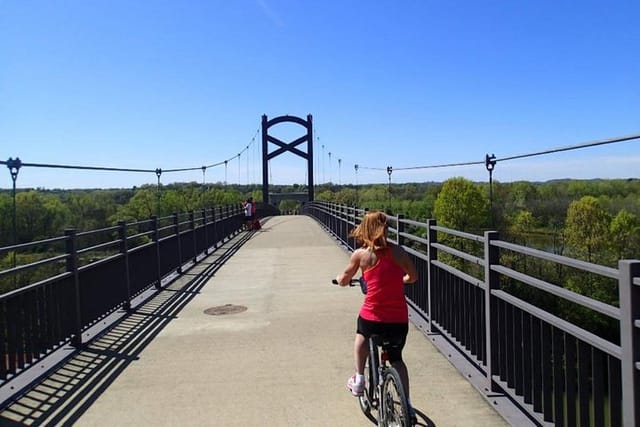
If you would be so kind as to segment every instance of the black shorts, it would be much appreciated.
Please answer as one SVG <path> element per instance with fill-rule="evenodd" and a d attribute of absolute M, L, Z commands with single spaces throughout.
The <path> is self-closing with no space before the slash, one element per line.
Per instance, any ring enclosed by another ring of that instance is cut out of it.
<path fill-rule="evenodd" d="M 390 341 L 391 345 L 388 352 L 390 362 L 402 361 L 402 351 L 406 342 L 406 338 L 408 334 L 408 323 L 390 323 L 371 321 L 364 319 L 360 316 L 358 316 L 356 333 L 363 335 L 366 339 L 373 335 L 379 335 Z"/>

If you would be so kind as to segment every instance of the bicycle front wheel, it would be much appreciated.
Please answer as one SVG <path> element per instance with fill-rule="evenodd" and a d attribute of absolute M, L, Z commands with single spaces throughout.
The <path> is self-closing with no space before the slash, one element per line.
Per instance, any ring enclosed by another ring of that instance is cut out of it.
<path fill-rule="evenodd" d="M 380 411 L 381 425 L 384 427 L 411 427 L 411 422 L 409 412 L 409 404 L 398 372 L 392 366 L 385 370 L 383 382 L 382 393 L 380 397 L 381 410 Z"/>

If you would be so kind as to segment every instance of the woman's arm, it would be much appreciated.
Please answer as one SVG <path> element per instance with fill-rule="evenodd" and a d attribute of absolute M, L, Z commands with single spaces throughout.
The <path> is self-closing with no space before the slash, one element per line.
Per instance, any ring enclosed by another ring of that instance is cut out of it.
<path fill-rule="evenodd" d="M 349 262 L 342 273 L 338 274 L 336 278 L 337 281 L 340 286 L 347 286 L 350 284 L 351 280 L 358 270 L 360 266 L 360 262 L 361 250 L 357 248 L 352 254 L 350 258 Z"/>
<path fill-rule="evenodd" d="M 411 284 L 415 283 L 418 279 L 418 274 L 415 266 L 413 262 L 406 251 L 400 246 L 394 245 L 392 251 L 393 256 L 396 263 L 405 271 L 405 275 L 403 277 L 403 282 L 406 284 Z"/>

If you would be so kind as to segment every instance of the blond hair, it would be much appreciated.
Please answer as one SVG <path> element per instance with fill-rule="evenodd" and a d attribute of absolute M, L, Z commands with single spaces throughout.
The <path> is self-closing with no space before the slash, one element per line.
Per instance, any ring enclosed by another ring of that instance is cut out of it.
<path fill-rule="evenodd" d="M 350 237 L 356 238 L 364 248 L 375 250 L 387 247 L 387 217 L 383 212 L 377 211 L 369 211 L 363 218 L 361 223 L 354 229 L 350 233 Z"/>

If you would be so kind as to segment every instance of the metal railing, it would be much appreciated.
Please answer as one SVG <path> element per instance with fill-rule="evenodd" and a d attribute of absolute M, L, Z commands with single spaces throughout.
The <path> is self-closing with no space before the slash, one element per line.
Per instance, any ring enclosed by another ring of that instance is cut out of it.
<path fill-rule="evenodd" d="M 239 232 L 243 225 L 241 205 L 229 205 L 135 222 L 120 222 L 117 226 L 84 232 L 68 229 L 64 236 L 0 248 L 0 257 L 12 253 L 28 254 L 29 259 L 40 258 L 0 272 L 0 286 L 8 290 L 0 295 L 0 386 L 64 345 L 82 346 L 82 333 L 118 309 L 130 310 L 132 299 L 154 286 L 159 289 L 164 281 L 181 272 L 184 265 L 197 262 L 198 256 L 207 254 Z"/>
<path fill-rule="evenodd" d="M 483 376 L 487 393 L 499 393 L 509 397 L 535 424 L 563 426 L 640 426 L 640 260 L 620 260 L 616 269 L 602 266 L 499 240 L 497 231 L 476 235 L 438 226 L 433 219 L 423 224 L 400 216 L 390 216 L 390 240 L 404 247 L 416 264 L 420 278 L 417 284 L 406 288 L 407 302 L 426 324 L 430 333 L 440 334 Z M 619 307 L 604 303 L 564 288 L 564 283 L 553 283 L 526 268 L 527 262 L 547 262 L 555 268 L 564 268 L 580 272 L 581 277 L 596 277 L 618 287 Z M 303 208 L 303 213 L 312 216 L 343 244 L 352 250 L 357 246 L 348 234 L 359 222 L 366 210 L 323 202 L 309 202 Z M 536 304 L 537 298 L 526 298 L 533 293 L 550 297 L 556 305 L 567 305 L 592 316 L 605 316 L 616 326 L 606 338 L 591 331 L 588 326 L 555 312 L 552 304 Z M 520 257 L 523 262 L 509 262 L 510 257 Z"/>

